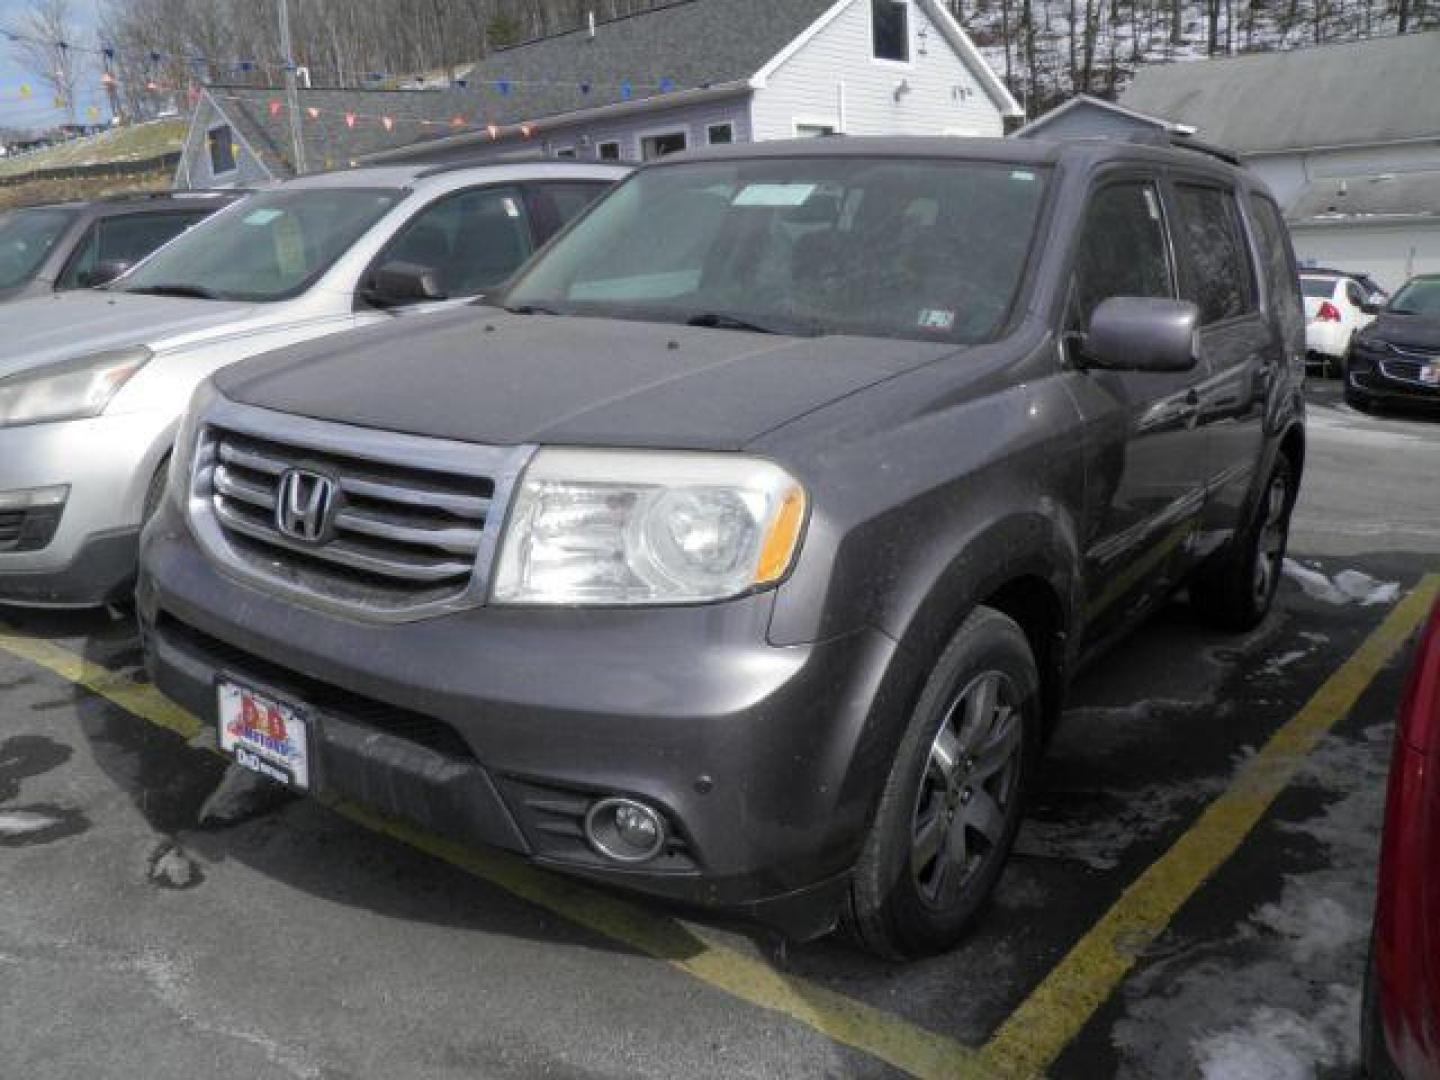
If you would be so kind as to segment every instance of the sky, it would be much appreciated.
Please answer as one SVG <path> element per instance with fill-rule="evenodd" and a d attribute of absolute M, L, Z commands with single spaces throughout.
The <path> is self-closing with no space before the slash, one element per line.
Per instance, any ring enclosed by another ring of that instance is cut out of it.
<path fill-rule="evenodd" d="M 53 93 L 15 52 L 14 46 L 0 37 L 0 128 L 42 129 L 67 120 L 64 111 L 53 107 Z M 82 54 L 88 68 L 77 88 L 77 119 L 82 123 L 97 122 L 86 112 L 93 106 L 99 110 L 99 121 L 108 120 L 109 114 L 99 82 L 99 71 L 91 61 L 99 58 Z M 94 37 L 96 18 L 96 0 L 76 0 L 73 6 L 76 19 L 84 28 L 82 43 L 92 48 L 97 47 Z M 28 0 L 0 0 L 0 29 L 22 23 L 29 7 Z M 21 84 L 29 84 L 33 95 L 25 99 L 20 93 Z"/>

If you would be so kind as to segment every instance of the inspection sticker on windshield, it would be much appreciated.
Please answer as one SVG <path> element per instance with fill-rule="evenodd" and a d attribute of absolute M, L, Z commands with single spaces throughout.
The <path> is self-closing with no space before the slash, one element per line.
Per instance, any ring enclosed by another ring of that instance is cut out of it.
<path fill-rule="evenodd" d="M 732 201 L 732 205 L 752 207 L 793 207 L 801 205 L 806 202 L 814 191 L 817 185 L 812 184 L 756 183 L 748 185 L 739 192 Z"/>
<path fill-rule="evenodd" d="M 308 724 L 300 709 L 221 679 L 217 685 L 221 750 L 232 756 L 237 763 L 276 782 L 304 790 L 309 788 Z"/>
<path fill-rule="evenodd" d="M 245 224 L 261 226 L 266 225 L 282 215 L 282 211 L 268 208 L 260 208 L 252 211 L 243 218 Z"/>
<path fill-rule="evenodd" d="M 923 309 L 920 313 L 917 321 L 920 328 L 925 330 L 948 331 L 952 329 L 955 321 L 955 312 L 939 309 Z"/>

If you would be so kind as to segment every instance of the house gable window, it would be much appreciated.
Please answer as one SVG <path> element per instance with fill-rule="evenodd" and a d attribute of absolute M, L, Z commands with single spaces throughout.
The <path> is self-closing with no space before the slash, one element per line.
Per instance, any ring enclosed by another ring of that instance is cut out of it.
<path fill-rule="evenodd" d="M 909 21 L 910 0 L 871 0 L 872 16 L 872 39 L 873 55 L 876 60 L 905 63 L 910 62 Z"/>
<path fill-rule="evenodd" d="M 729 145 L 734 143 L 734 127 L 732 123 L 726 122 L 707 126 L 707 141 L 709 145 Z"/>
<path fill-rule="evenodd" d="M 599 143 L 597 147 L 597 156 L 600 161 L 617 161 L 621 160 L 621 144 L 617 141 L 605 141 Z"/>
<path fill-rule="evenodd" d="M 207 136 L 212 175 L 217 176 L 234 171 L 236 167 L 234 137 L 230 125 L 219 125 L 209 130 Z"/>

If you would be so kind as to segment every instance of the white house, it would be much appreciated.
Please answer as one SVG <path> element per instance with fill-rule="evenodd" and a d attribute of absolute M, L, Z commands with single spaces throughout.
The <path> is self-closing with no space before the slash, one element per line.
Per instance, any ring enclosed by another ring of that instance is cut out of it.
<path fill-rule="evenodd" d="M 499 50 L 466 71 L 448 91 L 302 90 L 298 118 L 309 168 L 385 160 L 438 161 L 541 147 L 554 157 L 635 161 L 706 144 L 825 135 L 1001 136 L 1008 120 L 1023 115 L 1017 103 L 940 0 L 681 0 L 651 10 Z M 293 169 L 291 112 L 274 88 L 208 87 L 202 95 L 178 175 L 183 185 L 208 186 L 286 175 Z"/>
<path fill-rule="evenodd" d="M 1142 67 L 1118 103 L 1127 113 L 1193 127 L 1202 139 L 1238 151 L 1248 165 L 1266 180 L 1285 210 L 1301 262 L 1369 272 L 1391 290 L 1413 273 L 1440 271 L 1440 32 L 1428 32 L 1294 50 Z"/>

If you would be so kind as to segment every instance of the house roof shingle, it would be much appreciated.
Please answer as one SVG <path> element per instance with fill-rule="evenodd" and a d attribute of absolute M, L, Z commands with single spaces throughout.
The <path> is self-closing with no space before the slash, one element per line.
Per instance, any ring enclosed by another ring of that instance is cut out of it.
<path fill-rule="evenodd" d="M 474 129 L 491 123 L 504 126 L 592 108 L 662 96 L 666 92 L 746 81 L 834 5 L 832 0 L 680 0 L 668 5 L 597 24 L 593 38 L 587 27 L 499 50 L 462 73 L 466 88 L 414 91 L 313 88 L 299 90 L 300 109 L 318 109 L 318 117 L 305 116 L 301 127 L 309 167 L 344 166 L 351 160 L 454 133 L 448 122 L 458 114 Z M 292 138 L 288 109 L 271 115 L 270 101 L 283 100 L 283 90 L 271 87 L 211 86 L 207 91 L 252 147 L 279 176 L 291 172 Z M 396 123 L 388 132 L 377 117 L 390 116 Z M 358 115 L 354 128 L 345 123 L 346 112 Z"/>
<path fill-rule="evenodd" d="M 1176 62 L 1142 67 L 1119 101 L 1122 107 L 1197 127 L 1202 138 L 1246 154 L 1379 143 L 1437 136 L 1440 131 L 1440 30 L 1278 52 L 1248 54 L 1231 58 Z"/>

